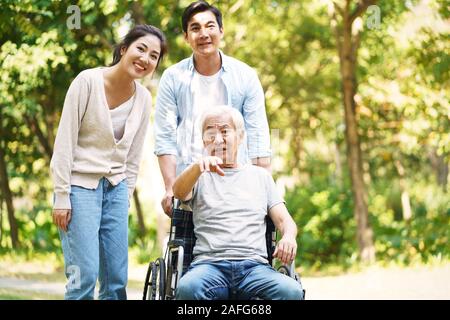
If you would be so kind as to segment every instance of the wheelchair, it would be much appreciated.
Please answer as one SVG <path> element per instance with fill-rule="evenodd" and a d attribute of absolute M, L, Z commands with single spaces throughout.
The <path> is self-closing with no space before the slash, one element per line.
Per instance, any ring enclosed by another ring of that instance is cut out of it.
<path fill-rule="evenodd" d="M 192 212 L 179 208 L 174 207 L 172 214 L 169 239 L 164 255 L 149 263 L 144 283 L 143 300 L 174 300 L 176 288 L 182 276 L 187 270 L 193 259 L 193 249 L 196 241 L 192 216 Z M 266 232 L 265 237 L 269 264 L 274 268 L 275 262 L 272 256 L 276 246 L 277 231 L 274 224 L 268 215 L 266 217 Z M 293 278 L 301 284 L 300 276 L 295 270 L 295 263 L 294 261 L 289 265 L 281 265 L 276 268 L 277 271 Z M 303 297 L 305 297 L 305 291 L 303 288 Z"/>

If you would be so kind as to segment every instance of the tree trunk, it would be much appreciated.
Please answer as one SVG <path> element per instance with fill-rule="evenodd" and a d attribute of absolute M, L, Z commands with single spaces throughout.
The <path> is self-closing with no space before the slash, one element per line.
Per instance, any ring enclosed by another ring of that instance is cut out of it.
<path fill-rule="evenodd" d="M 161 252 L 164 256 L 165 250 L 168 242 L 170 227 L 170 219 L 168 219 L 166 214 L 164 213 L 162 209 L 161 209 L 157 211 L 157 219 L 156 224 L 157 222 L 157 246 L 160 250 L 161 248 Z"/>
<path fill-rule="evenodd" d="M 0 248 L 4 247 L 3 246 L 3 199 L 1 193 L 0 194 Z"/>
<path fill-rule="evenodd" d="M 439 164 L 437 174 L 437 179 L 438 183 L 442 188 L 445 193 L 447 190 L 448 179 L 449 171 L 449 167 L 448 163 L 445 162 L 445 160 L 444 156 L 440 156 L 438 157 L 439 161 Z"/>
<path fill-rule="evenodd" d="M 405 221 L 409 221 L 411 219 L 412 215 L 412 211 L 411 209 L 409 193 L 407 189 L 407 185 L 405 179 L 405 170 L 399 160 L 396 160 L 395 163 L 396 168 L 399 175 L 399 179 L 401 195 L 401 199 L 403 218 Z"/>
<path fill-rule="evenodd" d="M 145 19 L 144 15 L 144 11 L 142 5 L 138 2 L 133 2 L 131 5 L 131 16 L 134 21 L 135 25 L 142 24 L 144 24 L 146 19 Z"/>
<path fill-rule="evenodd" d="M 334 154 L 335 170 L 334 174 L 335 176 L 335 183 L 340 187 L 342 187 L 342 180 L 343 178 L 341 161 L 341 157 L 338 143 L 336 141 L 332 146 L 333 149 L 332 152 Z"/>
<path fill-rule="evenodd" d="M 345 8 L 341 8 L 335 4 L 335 9 L 340 13 L 342 18 L 340 25 L 337 21 L 335 13 L 334 15 L 336 26 L 335 30 L 340 63 L 340 69 L 342 80 L 342 87 L 345 116 L 345 134 L 347 149 L 347 158 L 351 179 L 354 204 L 354 215 L 357 225 L 357 238 L 359 249 L 360 257 L 363 262 L 371 263 L 375 261 L 375 250 L 373 242 L 373 232 L 369 222 L 368 208 L 366 200 L 366 191 L 363 179 L 362 157 L 356 112 L 356 103 L 354 97 L 357 90 L 356 72 L 357 52 L 359 45 L 359 31 L 352 30 L 354 20 L 360 16 L 365 10 L 369 4 L 364 1 L 359 3 L 354 11 L 350 13 L 350 0 L 347 0 Z M 356 31 L 354 35 L 352 31 Z"/>
<path fill-rule="evenodd" d="M 447 190 L 448 179 L 449 169 L 449 164 L 445 161 L 445 157 L 443 155 L 439 156 L 436 151 L 436 149 L 432 149 L 434 150 L 430 150 L 429 155 L 434 172 L 435 171 L 437 182 L 438 185 L 442 187 L 443 191 L 446 192 Z"/>
<path fill-rule="evenodd" d="M 137 187 L 134 191 L 133 196 L 135 204 L 137 214 L 138 224 L 138 232 L 140 239 L 141 237 L 142 240 L 146 233 L 146 229 L 144 221 L 143 213 L 141 205 L 138 194 L 138 192 Z"/>
<path fill-rule="evenodd" d="M 0 116 L 0 184 L 1 192 L 6 204 L 8 219 L 9 221 L 12 246 L 15 250 L 20 245 L 18 237 L 18 228 L 16 219 L 14 213 L 12 194 L 9 185 L 9 181 L 7 171 L 7 167 L 5 157 L 5 152 L 4 147 L 6 146 L 6 142 L 3 141 L 2 137 L 4 137 L 3 129 L 1 121 L 1 113 Z"/>
<path fill-rule="evenodd" d="M 301 165 L 302 151 L 303 136 L 301 131 L 299 128 L 297 129 L 292 130 L 293 134 L 293 136 L 291 140 L 291 147 L 293 151 L 293 155 L 292 159 L 291 168 L 298 168 L 299 172 L 298 173 L 302 171 Z"/>
<path fill-rule="evenodd" d="M 40 127 L 38 122 L 36 118 L 32 118 L 29 116 L 25 115 L 25 119 L 28 125 L 37 137 L 44 151 L 44 153 L 47 157 L 49 161 L 52 157 L 53 151 L 48 139 L 44 134 Z"/>

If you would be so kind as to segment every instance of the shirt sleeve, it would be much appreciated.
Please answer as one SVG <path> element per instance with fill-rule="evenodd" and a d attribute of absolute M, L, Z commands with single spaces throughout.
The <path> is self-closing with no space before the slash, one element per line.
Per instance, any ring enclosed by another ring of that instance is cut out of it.
<path fill-rule="evenodd" d="M 285 203 L 284 199 L 281 196 L 277 188 L 273 178 L 268 172 L 265 172 L 266 176 L 266 180 L 267 200 L 267 212 L 269 212 L 271 208 L 278 204 L 283 203 Z"/>
<path fill-rule="evenodd" d="M 88 81 L 81 76 L 77 76 L 71 84 L 66 95 L 63 107 L 62 113 L 55 140 L 53 154 L 50 165 L 50 170 L 54 186 L 54 209 L 71 209 L 70 197 L 71 183 L 71 173 L 73 162 L 74 153 L 78 140 L 78 135 L 81 122 L 87 107 L 89 92 L 89 88 Z"/>
<path fill-rule="evenodd" d="M 173 90 L 173 80 L 169 72 L 166 70 L 163 74 L 160 80 L 156 101 L 154 129 L 155 143 L 155 155 L 167 155 L 165 154 L 177 155 L 177 120 L 178 114 L 175 94 Z"/>
<path fill-rule="evenodd" d="M 252 69 L 249 75 L 247 91 L 248 93 L 244 100 L 243 109 L 243 114 L 247 136 L 248 153 L 251 160 L 259 157 L 271 157 L 270 142 L 270 136 L 269 129 L 265 107 L 265 100 L 262 86 L 255 71 Z"/>
<path fill-rule="evenodd" d="M 139 170 L 140 162 L 141 162 L 146 134 L 148 129 L 150 112 L 151 108 L 151 96 L 149 92 L 148 95 L 147 102 L 144 109 L 143 114 L 139 128 L 136 133 L 130 148 L 127 156 L 126 167 L 126 172 L 129 200 L 132 197 L 136 183 L 137 177 Z"/>

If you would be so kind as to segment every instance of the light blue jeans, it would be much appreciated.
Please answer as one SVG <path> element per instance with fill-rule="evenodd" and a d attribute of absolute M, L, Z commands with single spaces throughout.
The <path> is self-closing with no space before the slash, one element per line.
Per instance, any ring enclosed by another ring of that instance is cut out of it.
<path fill-rule="evenodd" d="M 126 299 L 126 288 L 128 273 L 128 192 L 126 180 L 113 187 L 107 179 L 102 178 L 95 190 L 72 185 L 70 197 L 72 209 L 72 216 L 67 232 L 59 230 L 65 262 L 65 271 L 68 281 L 66 288 L 65 299 L 69 300 L 76 299 L 94 299 L 94 290 L 98 278 L 100 284 L 99 299 Z"/>
<path fill-rule="evenodd" d="M 220 261 L 202 261 L 194 262 L 189 268 L 185 275 L 181 278 L 176 291 L 176 299 L 183 300 L 215 300 L 238 299 L 249 300 L 253 299 L 274 300 L 303 300 L 303 292 L 301 284 L 292 278 L 278 272 L 268 264 L 263 263 L 251 260 L 222 260 Z"/>

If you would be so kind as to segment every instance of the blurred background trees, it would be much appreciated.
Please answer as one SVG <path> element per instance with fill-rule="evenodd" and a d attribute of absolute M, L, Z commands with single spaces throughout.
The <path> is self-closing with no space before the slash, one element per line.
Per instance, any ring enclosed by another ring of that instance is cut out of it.
<path fill-rule="evenodd" d="M 402 1 L 312 0 L 299 1 L 237 0 L 233 1 L 212 1 L 224 14 L 224 52 L 248 63 L 257 70 L 265 91 L 267 110 L 272 134 L 274 175 L 285 196 L 288 207 L 299 227 L 297 264 L 304 267 L 319 268 L 331 264 L 350 266 L 361 258 L 365 261 L 393 261 L 405 263 L 449 258 L 450 197 L 448 189 L 450 151 L 449 58 L 449 5 L 445 1 L 431 0 Z M 59 252 L 60 243 L 56 228 L 51 221 L 52 185 L 49 176 L 49 162 L 65 94 L 70 83 L 81 70 L 111 63 L 113 46 L 133 23 L 148 23 L 162 28 L 169 41 L 169 55 L 156 75 L 145 82 L 155 98 L 159 75 L 166 67 L 190 55 L 190 49 L 184 42 L 180 23 L 182 10 L 191 1 L 86 1 L 72 1 L 80 10 L 80 29 L 68 29 L 67 20 L 74 12 L 67 12 L 69 4 L 57 1 L 6 1 L 0 4 L 0 253 L 45 251 Z M 141 263 L 159 252 L 158 239 L 162 239 L 166 230 L 160 218 L 159 198 L 146 187 L 148 180 L 141 177 L 130 216 L 130 245 L 138 250 Z M 151 148 L 145 150 L 148 160 L 143 167 L 156 164 Z"/>

